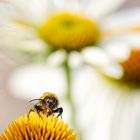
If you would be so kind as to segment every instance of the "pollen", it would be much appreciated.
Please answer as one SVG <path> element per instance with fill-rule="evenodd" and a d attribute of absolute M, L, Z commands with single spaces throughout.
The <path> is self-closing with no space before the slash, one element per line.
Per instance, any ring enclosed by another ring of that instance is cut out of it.
<path fill-rule="evenodd" d="M 75 50 L 80 49 L 87 46 L 96 44 L 98 42 L 99 38 L 99 30 L 96 22 L 89 19 L 85 17 L 83 17 L 79 15 L 68 13 L 60 13 L 51 17 L 46 21 L 45 21 L 40 25 L 39 29 L 39 33 L 41 37 L 42 38 L 48 43 L 56 49 L 63 48 L 67 50 Z"/>
<path fill-rule="evenodd" d="M 128 59 L 122 62 L 121 63 L 122 66 L 124 71 L 123 79 L 127 80 L 131 82 L 138 82 L 136 83 L 140 82 L 140 50 L 138 49 L 133 49 L 131 52 L 131 53 Z"/>
<path fill-rule="evenodd" d="M 68 125 L 58 118 L 53 116 L 47 117 L 45 116 L 47 115 L 40 115 L 43 117 L 39 117 L 38 114 L 31 112 L 33 113 L 30 113 L 29 117 L 26 115 L 20 117 L 11 123 L 9 126 L 3 133 L 0 137 L 0 140 L 76 140 L 76 136 L 71 129 L 69 129 Z"/>

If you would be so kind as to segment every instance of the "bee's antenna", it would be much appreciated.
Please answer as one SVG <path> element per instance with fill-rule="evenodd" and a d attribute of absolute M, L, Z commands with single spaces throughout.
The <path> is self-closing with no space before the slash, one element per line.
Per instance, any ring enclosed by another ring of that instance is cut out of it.
<path fill-rule="evenodd" d="M 28 102 L 31 102 L 36 100 L 40 100 L 43 101 L 43 99 L 33 99 Z"/>

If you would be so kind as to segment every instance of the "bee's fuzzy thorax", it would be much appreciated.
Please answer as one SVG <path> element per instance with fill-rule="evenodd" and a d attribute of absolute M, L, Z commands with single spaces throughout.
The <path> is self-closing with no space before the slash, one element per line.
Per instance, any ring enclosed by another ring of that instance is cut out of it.
<path fill-rule="evenodd" d="M 43 95 L 39 98 L 42 99 L 43 99 L 48 96 L 49 97 L 53 97 L 58 98 L 54 93 L 50 92 L 47 92 L 43 93 Z"/>
<path fill-rule="evenodd" d="M 39 98 L 41 99 L 45 99 L 46 97 L 55 98 L 57 101 L 59 106 L 59 100 L 57 96 L 55 96 L 57 95 L 51 92 L 46 92 Z"/>

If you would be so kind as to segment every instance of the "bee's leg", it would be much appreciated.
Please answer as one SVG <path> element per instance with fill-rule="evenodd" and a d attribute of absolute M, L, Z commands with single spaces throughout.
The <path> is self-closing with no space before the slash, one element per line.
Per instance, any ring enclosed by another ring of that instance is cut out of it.
<path fill-rule="evenodd" d="M 33 108 L 29 110 L 27 117 L 29 118 L 30 113 L 35 111 Z"/>
<path fill-rule="evenodd" d="M 41 119 L 42 117 L 40 114 L 41 111 L 39 106 L 35 105 L 34 106 L 35 110 Z"/>
<path fill-rule="evenodd" d="M 59 108 L 58 108 L 54 110 L 53 109 L 53 113 L 58 113 L 57 117 L 61 116 L 61 120 L 62 118 L 63 108 L 61 107 Z"/>
<path fill-rule="evenodd" d="M 40 116 L 40 111 L 38 110 L 36 111 L 39 116 L 39 117 L 43 119 L 41 115 Z"/>

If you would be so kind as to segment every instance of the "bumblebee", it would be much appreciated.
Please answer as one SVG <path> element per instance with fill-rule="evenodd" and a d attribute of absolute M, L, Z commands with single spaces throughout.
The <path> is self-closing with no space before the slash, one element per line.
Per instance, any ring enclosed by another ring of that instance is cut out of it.
<path fill-rule="evenodd" d="M 57 117 L 61 116 L 62 119 L 63 108 L 62 107 L 58 107 L 59 103 L 59 101 L 56 95 L 52 93 L 48 92 L 45 92 L 39 99 L 35 99 L 28 101 L 31 102 L 37 100 L 39 101 L 33 106 L 34 107 L 30 109 L 28 115 L 28 117 L 30 113 L 33 112 L 37 112 L 37 114 L 41 117 L 40 113 L 46 114 L 48 116 L 52 115 L 57 114 Z"/>

